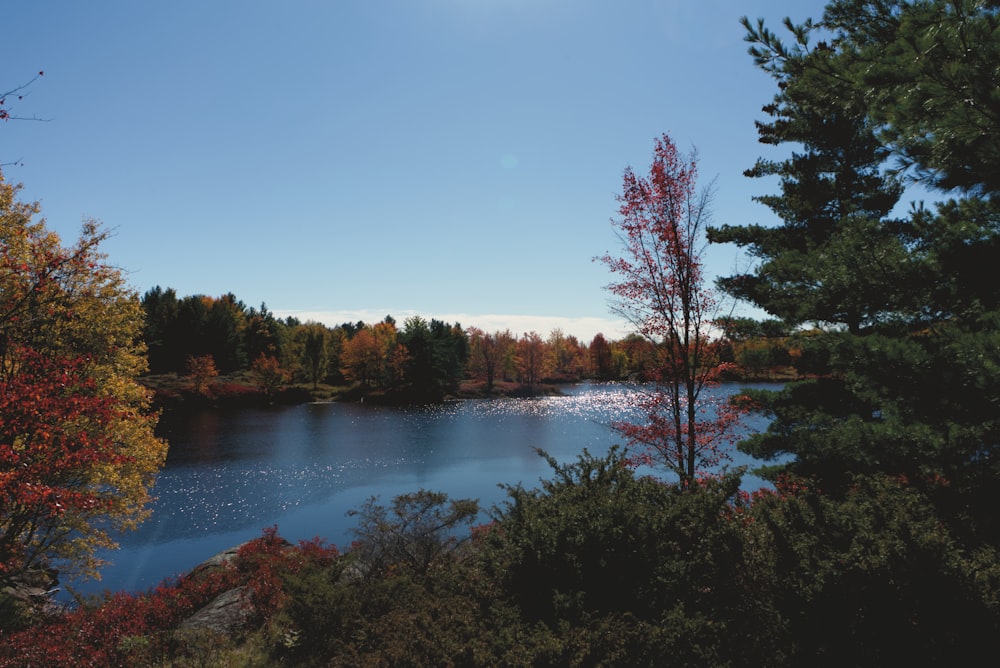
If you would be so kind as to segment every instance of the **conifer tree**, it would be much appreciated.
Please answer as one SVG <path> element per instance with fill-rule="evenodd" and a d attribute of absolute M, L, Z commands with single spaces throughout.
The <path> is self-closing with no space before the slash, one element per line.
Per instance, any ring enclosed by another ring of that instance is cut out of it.
<path fill-rule="evenodd" d="M 882 473 L 903 477 L 932 494 L 957 529 L 995 542 L 997 527 L 982 503 L 997 491 L 1000 420 L 1000 287 L 993 278 L 1000 241 L 1000 209 L 997 205 L 997 161 L 988 159 L 997 135 L 990 108 L 974 120 L 968 112 L 928 104 L 928 92 L 952 85 L 948 99 L 976 108 L 990 104 L 997 86 L 986 93 L 978 83 L 994 78 L 1000 64 L 996 35 L 997 11 L 992 3 L 965 1 L 840 0 L 830 3 L 821 22 L 787 23 L 791 47 L 762 24 L 745 23 L 754 61 L 777 80 L 778 94 L 766 110 L 773 120 L 759 124 L 762 143 L 790 147 L 791 157 L 779 162 L 760 161 L 748 174 L 780 176 L 780 194 L 758 198 L 780 216 L 780 227 L 717 228 L 710 238 L 746 246 L 760 261 L 753 273 L 723 279 L 722 286 L 794 325 L 818 325 L 821 333 L 802 345 L 819 361 L 817 379 L 790 384 L 780 393 L 757 393 L 757 400 L 776 417 L 767 431 L 742 446 L 755 455 L 795 454 L 790 470 L 819 478 L 828 491 L 849 484 L 853 474 Z M 905 178 L 928 187 L 950 187 L 949 200 L 931 206 L 913 205 L 907 215 L 891 216 Z M 961 44 L 977 53 L 964 55 Z"/>

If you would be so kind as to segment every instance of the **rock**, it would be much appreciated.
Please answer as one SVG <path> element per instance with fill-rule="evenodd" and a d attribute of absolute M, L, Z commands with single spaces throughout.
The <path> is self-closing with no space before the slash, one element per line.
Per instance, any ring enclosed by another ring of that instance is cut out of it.
<path fill-rule="evenodd" d="M 249 592 L 244 585 L 222 593 L 179 625 L 179 630 L 186 631 L 203 629 L 227 636 L 233 636 L 246 626 L 253 613 L 249 597 Z M 197 578 L 234 560 L 245 543 L 230 548 L 206 560 L 192 569 L 184 578 Z M 284 541 L 287 546 L 292 544 Z"/>
<path fill-rule="evenodd" d="M 246 587 L 239 587 L 223 593 L 178 626 L 180 630 L 205 629 L 226 636 L 233 636 L 244 627 L 251 615 Z"/>
<path fill-rule="evenodd" d="M 222 552 L 211 557 L 193 568 L 185 577 L 190 578 L 199 576 L 207 571 L 223 566 L 236 558 L 238 552 L 245 543 L 240 545 L 232 547 Z"/>
<path fill-rule="evenodd" d="M 58 584 L 58 571 L 50 568 L 39 567 L 27 570 L 15 576 L 3 590 L 7 594 L 17 599 L 30 604 L 35 604 L 51 599 L 54 594 L 59 591 Z"/>

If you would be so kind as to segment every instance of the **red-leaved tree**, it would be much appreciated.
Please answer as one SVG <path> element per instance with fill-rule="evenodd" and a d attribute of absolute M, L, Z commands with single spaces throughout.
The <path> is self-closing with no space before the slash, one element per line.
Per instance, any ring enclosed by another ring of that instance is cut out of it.
<path fill-rule="evenodd" d="M 665 466 L 687 484 L 728 458 L 728 446 L 738 437 L 741 409 L 711 392 L 727 365 L 719 362 L 717 343 L 712 337 L 712 325 L 718 314 L 719 304 L 704 282 L 702 259 L 712 189 L 696 189 L 696 155 L 682 156 L 667 134 L 657 139 L 648 176 L 637 176 L 630 167 L 625 170 L 622 194 L 617 196 L 620 217 L 612 220 L 623 247 L 621 257 L 608 253 L 599 258 L 619 279 L 607 287 L 616 298 L 612 308 L 655 345 L 658 357 L 655 369 L 646 373 L 648 383 L 637 392 L 637 407 L 646 419 L 640 423 L 622 421 L 614 424 L 634 449 L 633 462 Z"/>
<path fill-rule="evenodd" d="M 98 246 L 109 236 L 93 221 L 85 223 L 79 240 L 69 246 L 37 219 L 39 204 L 18 201 L 19 186 L 7 184 L 0 172 L 0 565 L 0 597 L 6 582 L 35 567 L 59 568 L 61 577 L 97 576 L 101 562 L 97 552 L 115 546 L 113 536 L 133 528 L 148 515 L 149 494 L 166 454 L 166 444 L 153 434 L 157 416 L 150 410 L 150 393 L 136 381 L 147 368 L 142 334 L 142 306 L 135 292 L 128 288 L 121 271 L 110 265 Z"/>
<path fill-rule="evenodd" d="M 73 539 L 84 541 L 93 531 L 88 523 L 109 513 L 119 491 L 101 482 L 94 474 L 96 468 L 122 466 L 128 459 L 113 438 L 113 425 L 123 412 L 118 399 L 100 393 L 93 378 L 86 374 L 86 360 L 48 357 L 22 348 L 16 370 L 0 377 L 0 584 L 62 550 L 68 556 L 77 548 Z"/>

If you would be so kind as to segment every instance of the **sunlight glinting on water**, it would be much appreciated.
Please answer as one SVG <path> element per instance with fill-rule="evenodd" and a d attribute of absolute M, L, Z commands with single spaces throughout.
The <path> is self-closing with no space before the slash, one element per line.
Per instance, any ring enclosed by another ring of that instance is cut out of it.
<path fill-rule="evenodd" d="M 191 535 L 265 520 L 276 511 L 283 512 L 320 499 L 344 484 L 343 476 L 356 472 L 386 470 L 406 466 L 409 462 L 403 458 L 348 461 L 339 464 L 315 464 L 303 466 L 282 466 L 277 464 L 247 468 L 236 468 L 230 465 L 218 465 L 192 470 L 161 472 L 155 491 L 154 511 L 169 509 L 169 522 L 184 527 L 183 534 Z"/>
<path fill-rule="evenodd" d="M 623 439 L 610 425 L 619 420 L 642 420 L 633 403 L 639 387 L 601 384 L 565 387 L 563 395 L 524 399 L 502 398 L 454 401 L 436 405 L 395 408 L 347 404 L 317 404 L 233 411 L 207 411 L 166 417 L 160 424 L 171 448 L 167 463 L 157 478 L 151 517 L 137 531 L 120 537 L 122 549 L 106 556 L 116 564 L 104 570 L 104 587 L 135 589 L 152 585 L 228 547 L 259 535 L 263 527 L 278 525 L 282 535 L 292 541 L 321 535 L 337 544 L 349 541 L 356 519 L 346 515 L 375 494 L 385 504 L 395 495 L 425 489 L 444 492 L 453 498 L 478 498 L 484 511 L 507 498 L 502 484 L 535 487 L 553 473 L 537 451 L 544 451 L 560 462 L 571 462 L 585 450 L 598 457 Z M 762 482 L 746 475 L 743 482 L 759 486 Z M 719 389 L 721 397 L 733 391 L 732 386 Z M 767 422 L 759 419 L 751 429 L 762 428 Z M 737 464 L 750 462 L 738 454 Z"/>
<path fill-rule="evenodd" d="M 622 419 L 636 412 L 633 403 L 635 390 L 623 385 L 607 385 L 598 390 L 587 390 L 570 396 L 547 396 L 528 399 L 500 399 L 473 403 L 470 409 L 473 414 L 499 416 L 533 416 L 543 418 L 557 416 L 575 418 L 606 424 Z"/>

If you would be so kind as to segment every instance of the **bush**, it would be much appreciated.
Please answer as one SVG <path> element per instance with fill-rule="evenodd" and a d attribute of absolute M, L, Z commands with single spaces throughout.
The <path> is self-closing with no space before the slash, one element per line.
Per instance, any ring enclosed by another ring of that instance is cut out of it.
<path fill-rule="evenodd" d="M 956 541 L 924 493 L 898 479 L 881 475 L 854 476 L 843 494 L 824 493 L 804 486 L 792 495 L 766 495 L 759 498 L 750 511 L 756 523 L 766 528 L 766 551 L 774 560 L 779 582 L 777 603 L 789 622 L 796 660 L 818 666 L 911 664 L 922 665 L 973 665 L 995 652 L 1000 626 L 1000 561 L 995 549 L 984 545 L 971 550 Z"/>
<path fill-rule="evenodd" d="M 459 655 L 474 656 L 480 638 L 488 636 L 477 601 L 468 588 L 464 561 L 458 553 L 469 537 L 461 532 L 478 516 L 478 502 L 466 499 L 449 501 L 447 495 L 423 490 L 395 497 L 389 507 L 380 504 L 374 496 L 360 509 L 349 513 L 359 517 L 355 541 L 345 558 L 327 566 L 283 572 L 288 599 L 279 621 L 280 633 L 272 639 L 274 660 L 289 659 L 296 665 L 351 665 L 377 663 L 392 665 L 443 665 L 454 662 Z"/>
<path fill-rule="evenodd" d="M 636 478 L 622 453 L 613 448 L 606 457 L 596 458 L 585 452 L 576 463 L 561 465 L 545 454 L 556 475 L 538 490 L 508 487 L 508 503 L 495 514 L 495 522 L 482 537 L 484 566 L 529 623 L 541 623 L 579 644 L 588 661 L 623 653 L 697 664 L 731 661 L 771 663 L 782 636 L 780 622 L 766 594 L 770 580 L 768 564 L 753 551 L 745 549 L 748 527 L 736 519 L 731 501 L 739 488 L 738 476 L 681 487 L 649 478 Z M 610 626 L 621 630 L 611 639 L 602 631 Z"/>
<path fill-rule="evenodd" d="M 461 527 L 471 527 L 478 515 L 479 508 L 477 500 L 465 499 L 449 501 L 445 493 L 421 490 L 414 493 L 400 495 L 394 498 L 390 507 L 379 505 L 377 497 L 371 497 L 361 509 L 348 513 L 359 517 L 358 527 L 352 530 L 356 540 L 352 547 L 357 569 L 367 578 L 384 575 L 391 570 L 403 570 L 418 575 L 424 575 L 436 562 L 451 555 L 468 537 L 460 534 Z"/>

